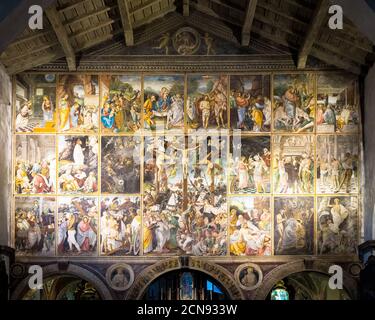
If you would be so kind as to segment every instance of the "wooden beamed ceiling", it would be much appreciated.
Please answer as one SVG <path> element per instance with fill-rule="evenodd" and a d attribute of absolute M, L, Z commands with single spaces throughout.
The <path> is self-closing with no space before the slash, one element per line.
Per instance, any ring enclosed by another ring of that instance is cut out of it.
<path fill-rule="evenodd" d="M 252 34 L 263 40 L 286 48 L 293 56 L 299 69 L 305 69 L 309 56 L 314 57 L 327 64 L 359 74 L 375 61 L 374 44 L 359 32 L 350 21 L 344 19 L 344 30 L 331 30 L 328 26 L 328 14 L 329 0 L 173 0 L 56 0 L 55 5 L 45 10 L 45 24 L 43 30 L 26 30 L 1 53 L 0 60 L 11 73 L 17 73 L 65 57 L 69 71 L 77 70 L 77 57 L 82 51 L 114 38 L 122 34 L 126 46 L 134 46 L 157 37 L 177 26 L 191 25 L 242 46 L 251 46 Z"/>

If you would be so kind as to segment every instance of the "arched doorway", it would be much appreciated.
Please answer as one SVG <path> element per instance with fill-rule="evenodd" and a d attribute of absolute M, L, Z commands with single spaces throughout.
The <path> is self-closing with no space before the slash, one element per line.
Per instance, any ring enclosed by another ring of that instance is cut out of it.
<path fill-rule="evenodd" d="M 64 270 L 60 269 L 58 263 L 43 266 L 43 290 L 29 290 L 28 282 L 31 276 L 28 276 L 19 282 L 11 294 L 11 300 L 31 299 L 38 300 L 42 300 L 49 299 L 54 300 L 57 298 L 64 300 L 62 294 L 58 297 L 55 295 L 43 295 L 43 292 L 50 293 L 52 288 L 55 288 L 56 284 L 60 284 L 57 288 L 62 288 L 66 284 L 65 289 L 68 285 L 72 286 L 77 285 L 77 289 L 80 290 L 76 299 L 81 300 L 87 300 L 89 297 L 89 292 L 93 291 L 92 288 L 98 293 L 99 299 L 108 300 L 112 300 L 113 298 L 105 282 L 95 273 L 83 265 L 81 266 L 74 264 L 68 264 Z M 85 294 L 81 295 L 82 291 Z"/>
<path fill-rule="evenodd" d="M 269 293 L 267 299 L 278 300 L 351 300 L 349 293 L 344 289 L 331 289 L 329 285 L 329 276 L 320 272 L 306 271 L 291 274 L 279 281 L 278 281 Z"/>
<path fill-rule="evenodd" d="M 186 269 L 180 269 L 163 274 L 154 280 L 145 291 L 143 299 L 148 300 L 228 300 L 229 298 L 225 288 L 214 279 L 205 273 L 194 270 Z"/>
<path fill-rule="evenodd" d="M 22 296 L 21 300 L 101 300 L 100 295 L 95 287 L 89 282 L 80 278 L 74 276 L 66 275 L 57 275 L 49 277 L 44 280 L 43 289 L 40 290 L 36 289 L 30 289 Z"/>
<path fill-rule="evenodd" d="M 242 291 L 233 277 L 233 275 L 224 267 L 201 258 L 189 256 L 187 257 L 174 257 L 162 260 L 143 269 L 136 277 L 133 284 L 129 289 L 125 298 L 127 300 L 139 300 L 143 298 L 147 290 L 153 281 L 172 271 L 176 271 L 180 272 L 184 270 L 188 270 L 192 272 L 196 271 L 205 275 L 207 279 L 214 279 L 217 289 L 218 288 L 226 288 L 222 291 L 226 294 L 226 298 L 232 300 L 243 300 L 244 296 Z"/>

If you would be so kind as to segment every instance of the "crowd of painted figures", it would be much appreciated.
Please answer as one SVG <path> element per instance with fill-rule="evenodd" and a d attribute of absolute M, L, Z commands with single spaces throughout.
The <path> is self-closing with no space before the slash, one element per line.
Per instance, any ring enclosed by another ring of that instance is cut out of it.
<path fill-rule="evenodd" d="M 359 178 L 360 174 L 360 124 L 356 81 L 340 74 L 322 75 L 297 73 L 268 75 L 145 75 L 87 75 L 35 76 L 32 87 L 17 94 L 15 112 L 14 206 L 15 245 L 19 254 L 60 255 L 164 255 L 186 254 L 199 256 L 297 254 L 355 254 L 360 210 Z"/>

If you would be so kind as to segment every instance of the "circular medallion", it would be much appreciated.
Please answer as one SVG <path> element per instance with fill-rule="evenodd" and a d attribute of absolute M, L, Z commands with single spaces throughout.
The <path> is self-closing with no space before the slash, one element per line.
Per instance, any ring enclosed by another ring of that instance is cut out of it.
<path fill-rule="evenodd" d="M 173 46 L 177 53 L 181 55 L 192 55 L 197 52 L 200 46 L 201 42 L 201 37 L 199 33 L 197 31 L 190 27 L 185 27 L 178 30 L 177 30 L 173 37 Z"/>
<path fill-rule="evenodd" d="M 124 291 L 126 290 L 133 284 L 134 280 L 134 272 L 131 266 L 127 264 L 122 263 L 118 263 L 113 265 L 107 269 L 106 274 L 106 280 L 109 286 L 113 289 L 117 291 Z"/>
<path fill-rule="evenodd" d="M 12 265 L 10 269 L 10 273 L 13 278 L 23 278 L 26 272 L 26 267 L 22 264 L 18 263 L 16 263 Z"/>
<path fill-rule="evenodd" d="M 55 75 L 53 74 L 46 74 L 45 76 L 45 80 L 48 82 L 54 82 L 55 80 Z"/>
<path fill-rule="evenodd" d="M 362 266 L 358 263 L 354 263 L 349 266 L 349 271 L 351 275 L 355 276 L 359 276 L 362 269 Z"/>
<path fill-rule="evenodd" d="M 263 279 L 263 275 L 262 271 L 258 265 L 251 263 L 245 263 L 237 267 L 234 274 L 235 279 L 239 285 L 243 290 L 247 290 L 247 291 L 256 289 L 257 288 L 261 285 Z"/>

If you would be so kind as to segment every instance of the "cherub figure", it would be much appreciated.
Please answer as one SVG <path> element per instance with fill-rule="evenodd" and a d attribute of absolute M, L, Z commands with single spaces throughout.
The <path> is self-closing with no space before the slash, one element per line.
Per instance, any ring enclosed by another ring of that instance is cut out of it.
<path fill-rule="evenodd" d="M 153 47 L 156 49 L 165 49 L 165 54 L 168 55 L 169 53 L 169 43 L 171 38 L 170 37 L 170 33 L 166 33 L 164 34 L 163 34 L 159 41 L 159 46 L 157 47 Z"/>
<path fill-rule="evenodd" d="M 204 37 L 203 38 L 205 42 L 205 44 L 207 48 L 206 55 L 216 54 L 215 49 L 214 51 L 213 45 L 214 39 L 208 34 L 210 33 L 205 33 Z"/>

